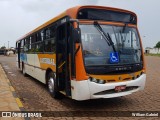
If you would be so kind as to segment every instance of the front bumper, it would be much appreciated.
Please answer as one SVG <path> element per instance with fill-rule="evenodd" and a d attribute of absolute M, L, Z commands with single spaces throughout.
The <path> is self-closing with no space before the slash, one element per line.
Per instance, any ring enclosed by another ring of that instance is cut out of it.
<path fill-rule="evenodd" d="M 95 99 L 100 98 L 111 98 L 123 96 L 131 94 L 134 92 L 141 90 L 143 90 L 145 85 L 146 78 L 146 74 L 144 74 L 137 78 L 138 79 L 122 82 L 108 83 L 104 84 L 100 84 L 93 82 L 92 82 L 89 80 L 78 81 L 74 80 L 71 81 L 71 85 L 73 89 L 71 90 L 72 92 L 72 99 L 79 100 Z M 114 91 L 115 87 L 118 86 L 122 86 L 125 85 L 128 89 L 126 89 L 126 91 L 122 91 L 118 92 Z M 133 88 L 131 89 L 128 88 Z"/>

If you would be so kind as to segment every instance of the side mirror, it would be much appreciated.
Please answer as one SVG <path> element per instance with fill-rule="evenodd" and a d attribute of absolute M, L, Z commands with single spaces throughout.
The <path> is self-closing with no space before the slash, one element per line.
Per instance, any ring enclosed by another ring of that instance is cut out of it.
<path fill-rule="evenodd" d="M 73 39 L 75 42 L 76 43 L 80 43 L 81 39 L 81 33 L 80 28 L 76 28 L 74 29 L 73 30 Z"/>

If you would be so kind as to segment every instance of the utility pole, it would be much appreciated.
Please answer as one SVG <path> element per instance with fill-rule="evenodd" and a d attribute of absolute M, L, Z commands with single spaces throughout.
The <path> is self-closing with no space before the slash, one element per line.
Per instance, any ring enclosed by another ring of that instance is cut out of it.
<path fill-rule="evenodd" d="M 8 50 L 9 48 L 9 40 L 8 42 Z"/>

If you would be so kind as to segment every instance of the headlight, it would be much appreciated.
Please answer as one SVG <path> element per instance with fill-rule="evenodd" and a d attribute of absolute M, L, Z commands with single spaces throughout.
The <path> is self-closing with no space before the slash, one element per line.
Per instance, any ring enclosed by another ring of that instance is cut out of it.
<path fill-rule="evenodd" d="M 97 84 L 97 79 L 93 78 L 91 78 L 89 79 L 93 82 L 96 82 Z"/>
<path fill-rule="evenodd" d="M 107 82 L 105 80 L 97 79 L 91 77 L 89 78 L 91 82 L 93 82 L 101 84 L 105 84 Z"/>
<path fill-rule="evenodd" d="M 98 84 L 99 83 L 100 84 L 104 84 L 106 82 L 103 80 L 99 80 Z"/>

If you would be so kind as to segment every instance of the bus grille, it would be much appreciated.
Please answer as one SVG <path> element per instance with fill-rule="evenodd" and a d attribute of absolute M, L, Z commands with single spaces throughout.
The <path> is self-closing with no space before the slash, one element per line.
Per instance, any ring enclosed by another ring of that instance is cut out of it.
<path fill-rule="evenodd" d="M 125 92 L 137 89 L 139 87 L 137 86 L 129 86 L 131 87 L 126 87 L 126 89 L 121 91 L 115 91 L 115 89 L 107 90 L 96 93 L 93 95 L 99 95 L 112 94 L 116 93 Z"/>

